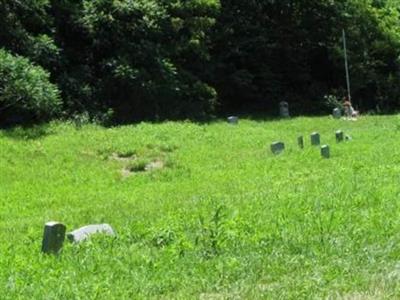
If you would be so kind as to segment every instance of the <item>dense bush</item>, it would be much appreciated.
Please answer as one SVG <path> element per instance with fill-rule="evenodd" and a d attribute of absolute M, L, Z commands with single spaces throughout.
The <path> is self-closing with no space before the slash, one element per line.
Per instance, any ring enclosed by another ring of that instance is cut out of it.
<path fill-rule="evenodd" d="M 0 49 L 0 123 L 15 122 L 25 122 L 44 119 L 54 116 L 60 109 L 61 104 L 58 88 L 49 81 L 49 74 L 40 67 L 32 64 L 28 59 L 14 56 L 5 51 Z"/>
<path fill-rule="evenodd" d="M 32 61 L 39 64 L 53 72 L 56 71 L 56 67 L 59 63 L 59 58 L 60 50 L 56 45 L 54 38 L 52 17 L 47 10 L 51 7 L 48 0 L 11 1 L 7 0 L 0 0 L 0 48 L 4 48 L 14 53 L 28 57 Z"/>
<path fill-rule="evenodd" d="M 67 100 L 69 109 L 77 111 L 83 108 L 92 111 L 113 109 L 115 117 L 121 122 L 143 119 L 162 119 L 206 116 L 213 111 L 216 100 L 216 91 L 202 79 L 209 57 L 207 44 L 208 40 L 208 32 L 214 21 L 213 16 L 217 14 L 218 6 L 215 1 L 193 1 L 189 2 L 152 0 L 138 1 L 87 0 L 71 2 L 65 1 L 53 6 L 58 39 L 65 45 L 64 60 L 66 64 L 59 82 Z"/>

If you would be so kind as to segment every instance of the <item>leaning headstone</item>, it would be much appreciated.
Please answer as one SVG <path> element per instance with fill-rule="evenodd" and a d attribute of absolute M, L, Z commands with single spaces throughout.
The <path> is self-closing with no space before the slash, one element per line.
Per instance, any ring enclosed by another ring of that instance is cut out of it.
<path fill-rule="evenodd" d="M 42 245 L 42 252 L 52 254 L 57 254 L 62 248 L 64 241 L 65 237 L 66 227 L 64 224 L 57 222 L 49 222 L 45 224 Z"/>
<path fill-rule="evenodd" d="M 69 233 L 67 233 L 67 237 L 71 242 L 78 243 L 83 241 L 87 239 L 91 236 L 95 234 L 101 233 L 104 234 L 111 236 L 115 236 L 115 233 L 112 227 L 108 224 L 99 224 L 97 225 L 90 225 L 82 227 Z"/>
<path fill-rule="evenodd" d="M 275 142 L 271 144 L 271 150 L 273 154 L 278 154 L 285 150 L 285 144 L 282 142 Z"/>
<path fill-rule="evenodd" d="M 280 112 L 280 116 L 284 118 L 286 118 L 290 117 L 289 110 L 289 106 L 288 102 L 284 101 L 283 101 L 279 103 Z"/>
<path fill-rule="evenodd" d="M 321 148 L 321 156 L 325 158 L 330 158 L 330 149 L 328 145 L 323 145 Z"/>
<path fill-rule="evenodd" d="M 343 141 L 344 139 L 344 135 L 343 131 L 339 130 L 338 131 L 337 130 L 335 134 L 336 138 L 336 141 L 339 143 Z"/>
<path fill-rule="evenodd" d="M 335 119 L 340 119 L 342 117 L 342 113 L 340 109 L 341 108 L 337 108 L 333 109 L 333 110 L 332 114 Z"/>
<path fill-rule="evenodd" d="M 311 145 L 317 146 L 320 145 L 320 134 L 316 132 L 315 132 L 311 134 Z"/>
<path fill-rule="evenodd" d="M 304 140 L 303 136 L 299 136 L 298 139 L 297 138 L 299 148 L 304 149 Z"/>
<path fill-rule="evenodd" d="M 239 120 L 240 119 L 236 116 L 231 116 L 227 118 L 228 123 L 231 124 L 235 125 L 238 124 Z"/>

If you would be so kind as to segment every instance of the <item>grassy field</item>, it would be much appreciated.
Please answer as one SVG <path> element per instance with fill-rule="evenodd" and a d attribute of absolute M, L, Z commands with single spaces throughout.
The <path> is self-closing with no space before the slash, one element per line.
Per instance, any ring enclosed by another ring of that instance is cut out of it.
<path fill-rule="evenodd" d="M 223 121 L 206 124 L 182 123 L 145 124 L 107 129 L 92 124 L 80 128 L 64 123 L 29 129 L 0 130 L 0 299 L 298 299 L 400 299 L 400 116 L 374 117 L 370 116 L 354 122 L 327 118 L 300 118 L 278 121 L 241 120 L 239 126 L 230 126 Z M 97 236 L 87 242 L 77 245 L 66 243 L 62 253 L 57 257 L 40 254 L 40 249 L 44 223 L 53 220 L 61 221 L 71 230 L 92 223 L 110 223 L 119 235 L 115 238 Z M 331 159 L 322 159 L 318 147 L 310 147 L 309 134 L 317 129 L 321 134 L 322 142 L 331 145 Z M 286 151 L 276 157 L 269 152 L 269 144 L 276 140 L 286 141 Z M 352 137 L 351 141 L 337 145 L 334 133 L 339 128 Z M 305 150 L 298 149 L 296 140 L 298 135 L 306 136 Z"/>

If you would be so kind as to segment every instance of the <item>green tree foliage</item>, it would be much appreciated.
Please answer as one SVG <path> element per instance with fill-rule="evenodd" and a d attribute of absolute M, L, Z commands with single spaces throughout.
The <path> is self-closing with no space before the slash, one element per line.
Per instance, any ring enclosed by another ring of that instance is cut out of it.
<path fill-rule="evenodd" d="M 54 72 L 58 63 L 60 50 L 56 45 L 52 31 L 52 17 L 48 12 L 50 5 L 48 0 L 26 0 L 18 1 L 0 0 L 0 47 L 4 48 L 17 54 L 29 57 L 30 60 L 40 64 L 51 71 Z"/>
<path fill-rule="evenodd" d="M 58 113 L 61 105 L 58 88 L 49 82 L 49 74 L 40 67 L 32 64 L 28 59 L 14 56 L 5 51 L 0 49 L 0 119 L 2 124 L 8 123 L 21 122 L 25 123 L 45 119 L 52 117 Z"/>
<path fill-rule="evenodd" d="M 201 78 L 209 57 L 207 45 L 209 28 L 213 25 L 218 6 L 215 1 L 193 1 L 183 4 L 179 1 L 144 0 L 134 1 L 90 0 L 58 8 L 58 14 L 68 15 L 67 23 L 71 25 L 66 28 L 64 20 L 58 24 L 59 36 L 66 46 L 65 59 L 67 63 L 66 73 L 61 80 L 62 89 L 71 90 L 74 98 L 69 98 L 69 105 L 86 108 L 94 105 L 93 109 L 110 108 L 115 109 L 116 117 L 121 121 L 128 121 L 145 118 L 158 119 L 203 116 L 213 111 L 216 99 L 216 92 Z M 76 97 L 81 102 L 76 105 Z"/>
<path fill-rule="evenodd" d="M 379 1 L 365 0 L 363 1 L 343 1 L 342 6 L 337 8 L 342 12 L 340 22 L 347 31 L 350 62 L 350 71 L 352 79 L 352 85 L 354 102 L 362 107 L 371 109 L 377 106 L 387 111 L 400 108 L 399 70 L 400 71 L 399 59 L 400 53 L 400 35 L 398 29 L 400 25 L 400 3 L 397 1 Z M 343 56 L 343 50 L 336 47 L 332 49 L 333 56 L 336 64 L 338 65 Z"/>
<path fill-rule="evenodd" d="M 356 103 L 365 108 L 372 108 L 379 103 L 385 103 L 392 108 L 399 107 L 400 94 L 397 87 L 399 46 L 400 39 L 397 29 L 400 21 L 399 14 L 399 5 L 397 1 L 348 0 L 328 1 L 315 0 L 305 1 L 255 1 L 221 0 L 222 8 L 214 38 L 213 58 L 215 59 L 216 73 L 215 84 L 221 100 L 225 106 L 242 108 L 250 103 L 258 104 L 258 107 L 275 108 L 280 100 L 288 100 L 298 112 L 308 112 L 315 113 L 323 109 L 323 98 L 325 94 L 335 93 L 340 97 L 345 96 L 345 84 L 342 41 L 342 28 L 347 32 L 353 92 Z"/>
<path fill-rule="evenodd" d="M 332 67 L 330 63 L 327 50 L 331 42 L 336 17 L 334 4 L 330 1 L 290 1 L 286 0 L 278 1 L 257 1 L 221 0 L 222 9 L 215 34 L 214 58 L 217 71 L 216 86 L 224 106 L 242 108 L 244 104 L 254 103 L 261 107 L 276 109 L 278 101 L 287 100 L 296 105 L 304 106 L 304 102 L 309 102 L 320 95 L 322 90 L 327 91 L 327 84 L 330 80 L 330 71 Z"/>
<path fill-rule="evenodd" d="M 112 110 L 116 121 L 123 122 L 147 119 L 170 119 L 204 117 L 216 111 L 245 110 L 276 113 L 277 103 L 283 100 L 290 102 L 293 113 L 326 113 L 325 94 L 341 98 L 347 94 L 343 59 L 342 30 L 347 32 L 353 103 L 362 110 L 377 109 L 391 111 L 400 109 L 400 34 L 398 30 L 400 21 L 400 2 L 396 0 L 262 0 L 187 0 L 26 0 L 14 1 L 0 0 L 0 46 L 11 53 L 21 55 L 50 72 L 52 81 L 57 83 L 61 91 L 64 111 L 67 115 L 86 112 L 93 117 Z"/>

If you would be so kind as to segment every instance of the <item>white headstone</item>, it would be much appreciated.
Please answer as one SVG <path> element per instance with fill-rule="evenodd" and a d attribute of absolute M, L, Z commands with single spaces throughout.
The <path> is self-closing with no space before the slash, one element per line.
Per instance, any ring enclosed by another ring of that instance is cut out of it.
<path fill-rule="evenodd" d="M 67 238 L 72 242 L 78 243 L 87 239 L 92 235 L 94 234 L 101 233 L 111 236 L 115 236 L 115 233 L 112 227 L 108 224 L 97 224 L 95 225 L 90 225 L 82 227 L 69 233 L 67 233 Z"/>
<path fill-rule="evenodd" d="M 340 109 L 341 108 L 337 108 L 333 109 L 333 110 L 332 114 L 335 119 L 340 119 L 342 117 L 342 113 Z"/>
<path fill-rule="evenodd" d="M 227 118 L 228 123 L 231 124 L 235 125 L 238 124 L 239 120 L 240 119 L 236 116 L 231 116 Z"/>
<path fill-rule="evenodd" d="M 348 141 L 352 140 L 352 137 L 349 135 L 345 135 L 345 140 Z"/>

